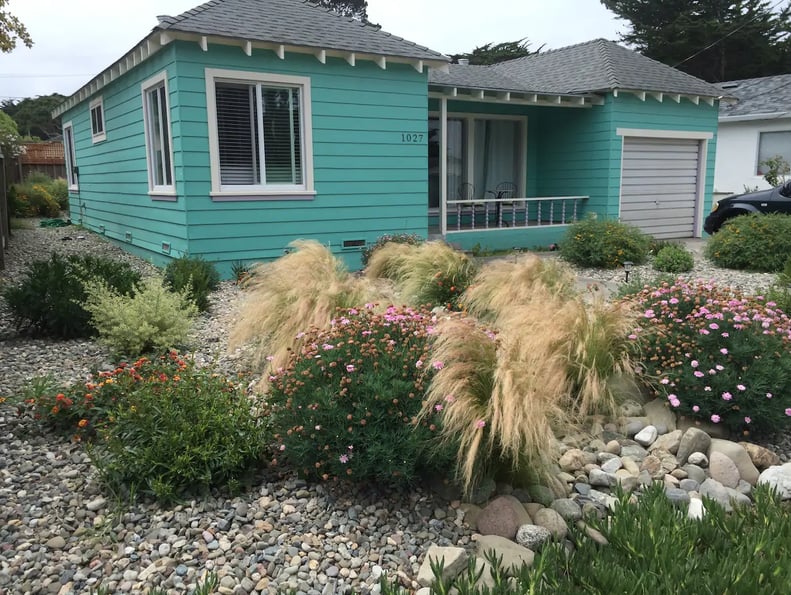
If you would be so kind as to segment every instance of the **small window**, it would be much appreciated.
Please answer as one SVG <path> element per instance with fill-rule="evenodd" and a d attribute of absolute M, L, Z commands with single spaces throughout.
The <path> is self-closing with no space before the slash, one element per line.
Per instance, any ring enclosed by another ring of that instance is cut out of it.
<path fill-rule="evenodd" d="M 149 188 L 152 193 L 161 193 L 170 194 L 174 193 L 169 107 L 166 72 L 159 75 L 143 83 L 143 94 L 145 133 L 149 179 Z"/>
<path fill-rule="evenodd" d="M 99 97 L 90 103 L 90 112 L 91 122 L 92 140 L 94 143 L 106 140 L 105 123 L 103 104 L 103 98 Z"/>
<path fill-rule="evenodd" d="M 312 166 L 312 134 L 310 128 L 310 80 L 303 77 L 227 71 L 214 71 L 207 69 L 207 90 L 210 94 L 210 147 L 212 154 L 212 172 L 213 192 L 217 194 L 305 198 L 313 193 Z"/>
<path fill-rule="evenodd" d="M 765 161 L 778 157 L 782 158 L 791 165 L 791 131 L 780 131 L 778 132 L 760 132 L 757 171 L 759 175 L 763 175 L 770 169 L 765 165 L 763 165 Z"/>
<path fill-rule="evenodd" d="M 63 124 L 63 136 L 66 174 L 69 190 L 78 190 L 78 170 L 76 165 L 75 152 L 75 148 L 72 122 L 68 122 Z"/>

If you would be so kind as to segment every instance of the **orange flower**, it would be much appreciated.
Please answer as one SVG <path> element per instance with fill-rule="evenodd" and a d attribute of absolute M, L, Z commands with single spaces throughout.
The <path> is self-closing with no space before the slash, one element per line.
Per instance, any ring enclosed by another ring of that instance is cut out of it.
<path fill-rule="evenodd" d="M 58 406 L 57 405 L 52 407 L 51 412 L 54 415 L 56 415 L 59 411 L 60 410 Z"/>
<path fill-rule="evenodd" d="M 65 395 L 62 393 L 58 393 L 56 396 L 56 400 L 57 402 L 64 401 L 65 399 Z"/>
<path fill-rule="evenodd" d="M 78 422 L 78 426 L 81 428 L 84 428 L 88 426 L 89 422 L 88 420 L 83 418 Z"/>

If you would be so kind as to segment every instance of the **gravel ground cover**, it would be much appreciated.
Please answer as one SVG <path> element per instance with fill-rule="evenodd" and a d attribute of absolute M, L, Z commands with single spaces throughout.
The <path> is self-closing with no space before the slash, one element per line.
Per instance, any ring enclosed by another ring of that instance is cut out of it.
<path fill-rule="evenodd" d="M 471 535 L 457 502 L 450 503 L 418 488 L 408 493 L 384 494 L 374 488 L 307 484 L 292 475 L 268 472 L 250 479 L 252 488 L 241 497 L 232 498 L 217 494 L 168 508 L 152 504 L 122 505 L 101 491 L 84 448 L 42 433 L 36 426 L 17 418 L 9 408 L 0 408 L 0 593 L 87 593 L 100 584 L 114 593 L 141 593 L 156 585 L 172 593 L 191 592 L 206 573 L 213 570 L 221 577 L 220 592 L 232 594 L 277 593 L 292 589 L 301 594 L 360 593 L 377 592 L 379 575 L 386 571 L 411 587 L 429 544 L 469 547 Z M 17 336 L 8 313 L 0 301 L 0 397 L 16 392 L 32 377 L 49 373 L 65 383 L 83 379 L 92 369 L 111 367 L 108 352 L 90 340 L 55 341 Z M 15 230 L 0 283 L 15 282 L 31 260 L 48 257 L 50 252 L 103 254 L 126 261 L 145 275 L 156 271 L 151 265 L 120 250 L 101 237 L 76 227 L 36 228 Z M 234 318 L 240 289 L 226 281 L 211 297 L 211 311 L 201 316 L 192 336 L 191 352 L 195 360 L 232 376 L 245 370 L 246 355 L 243 350 L 228 352 L 227 335 Z M 752 291 L 769 285 L 774 276 L 739 273 L 714 268 L 697 254 L 692 278 L 704 278 Z M 599 282 L 613 292 L 623 280 L 623 271 L 579 270 L 581 282 Z M 788 461 L 791 440 L 783 436 L 769 446 Z M 651 277 L 648 267 L 636 267 L 634 274 Z"/>

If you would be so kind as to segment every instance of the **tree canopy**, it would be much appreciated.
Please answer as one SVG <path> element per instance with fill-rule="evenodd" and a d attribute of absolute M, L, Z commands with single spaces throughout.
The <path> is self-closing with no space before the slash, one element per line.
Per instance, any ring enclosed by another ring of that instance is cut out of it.
<path fill-rule="evenodd" d="M 620 37 L 622 41 L 645 55 L 710 82 L 716 82 L 791 73 L 791 2 L 787 0 L 736 0 L 600 0 L 604 6 L 629 23 L 630 29 Z"/>
<path fill-rule="evenodd" d="M 15 123 L 11 117 L 0 111 L 0 154 L 7 158 L 15 157 L 20 153 L 21 147 L 21 138 L 19 134 Z"/>
<path fill-rule="evenodd" d="M 26 28 L 22 22 L 8 11 L 4 10 L 9 0 L 0 0 L 0 53 L 8 53 L 15 49 L 19 40 L 29 48 L 34 44 Z"/>
<path fill-rule="evenodd" d="M 355 18 L 363 21 L 367 20 L 367 0 L 311 0 L 317 4 L 349 17 Z"/>
<path fill-rule="evenodd" d="M 457 62 L 461 59 L 467 59 L 471 65 L 489 65 L 522 57 L 539 52 L 541 48 L 535 51 L 529 49 L 529 43 L 526 38 L 516 41 L 504 42 L 497 44 L 490 43 L 477 47 L 469 53 L 455 54 L 451 56 L 453 62 Z"/>
<path fill-rule="evenodd" d="M 66 97 L 57 93 L 31 98 L 26 98 L 20 101 L 5 100 L 0 103 L 0 109 L 13 119 L 21 135 L 31 137 L 38 137 L 46 140 L 61 135 L 61 124 L 57 119 L 53 119 L 51 114 L 54 109 L 64 101 Z"/>

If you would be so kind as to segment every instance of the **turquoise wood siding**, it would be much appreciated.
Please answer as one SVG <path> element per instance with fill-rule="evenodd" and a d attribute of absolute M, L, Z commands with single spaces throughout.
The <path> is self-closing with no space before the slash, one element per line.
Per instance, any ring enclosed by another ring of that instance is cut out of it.
<path fill-rule="evenodd" d="M 162 242 L 170 243 L 172 256 L 188 251 L 184 191 L 184 172 L 180 150 L 179 97 L 177 93 L 175 55 L 173 47 L 166 47 L 139 66 L 109 84 L 94 95 L 62 115 L 62 121 L 73 123 L 76 158 L 76 165 L 79 169 L 79 190 L 70 192 L 70 214 L 71 220 L 99 233 L 103 227 L 106 237 L 123 245 L 126 249 L 162 266 L 170 259 L 162 250 Z M 142 82 L 163 71 L 167 71 L 177 201 L 154 201 L 148 194 L 149 189 L 143 118 Z M 106 139 L 95 144 L 92 140 L 89 104 L 100 95 L 103 99 Z"/>
<path fill-rule="evenodd" d="M 352 268 L 360 267 L 360 248 L 342 249 L 343 240 L 362 240 L 371 243 L 384 233 L 416 233 L 425 237 L 427 230 L 428 163 L 427 158 L 427 76 L 408 65 L 388 64 L 386 71 L 371 62 L 359 61 L 354 68 L 341 59 L 328 58 L 324 65 L 311 55 L 287 54 L 283 61 L 270 51 L 254 51 L 252 56 L 245 55 L 239 47 L 211 46 L 205 53 L 195 44 L 176 43 L 181 125 L 180 129 L 190 252 L 216 262 L 226 276 L 235 260 L 247 263 L 280 257 L 291 241 L 301 238 L 317 239 L 345 259 Z M 311 200 L 214 201 L 210 196 L 211 188 L 207 118 L 205 72 L 205 67 L 311 77 L 314 176 L 316 196 Z M 401 133 L 423 133 L 421 143 L 402 143 Z"/>
<path fill-rule="evenodd" d="M 706 166 L 705 197 L 703 208 L 704 217 L 710 211 L 713 190 L 719 105 L 716 101 L 713 107 L 701 101 L 698 106 L 683 98 L 678 104 L 668 96 L 661 102 L 649 96 L 644 102 L 632 95 L 622 94 L 608 102 L 611 114 L 613 133 L 619 128 L 706 132 L 714 134 L 712 139 L 708 141 Z M 622 146 L 621 137 L 616 136 L 612 155 L 620 163 Z M 613 179 L 620 192 L 620 166 Z"/>

